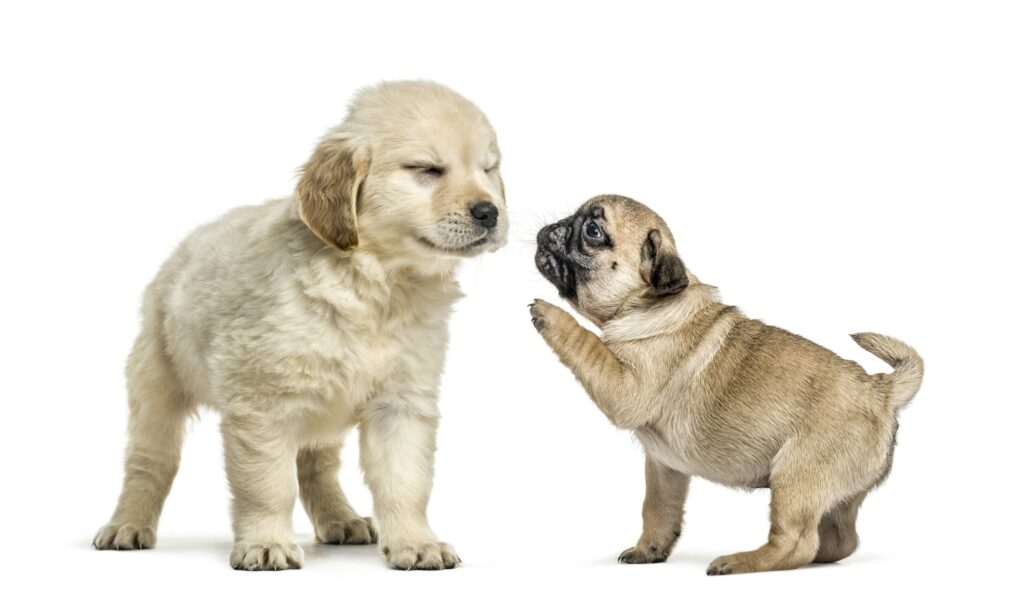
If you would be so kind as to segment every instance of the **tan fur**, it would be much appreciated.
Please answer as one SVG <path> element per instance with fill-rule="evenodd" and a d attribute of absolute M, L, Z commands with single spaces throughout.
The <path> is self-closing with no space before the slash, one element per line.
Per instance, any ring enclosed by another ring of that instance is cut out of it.
<path fill-rule="evenodd" d="M 367 170 L 366 160 L 356 160 L 347 140 L 329 137 L 320 143 L 303 169 L 303 174 L 297 186 L 300 218 L 320 239 L 344 251 L 352 249 L 359 243 L 356 213 L 356 202 L 358 191 Z"/>
<path fill-rule="evenodd" d="M 130 417 L 123 490 L 110 522 L 99 531 L 93 544 L 99 549 L 153 548 L 161 508 L 177 470 L 186 419 L 203 403 L 220 412 L 235 538 L 229 561 L 234 568 L 255 570 L 301 567 L 302 551 L 293 539 L 291 517 L 296 497 L 300 497 L 314 525 L 316 540 L 325 543 L 366 543 L 378 540 L 390 566 L 406 569 L 452 568 L 460 561 L 453 548 L 437 539 L 426 520 L 438 418 L 437 396 L 447 339 L 447 321 L 454 301 L 461 296 L 454 274 L 459 259 L 500 248 L 507 236 L 497 142 L 487 119 L 473 104 L 447 88 L 428 82 L 390 82 L 359 92 L 344 122 L 324 137 L 305 166 L 294 196 L 238 209 L 192 233 L 165 264 L 144 295 L 142 328 L 127 364 Z M 338 485 L 339 447 L 347 431 L 359 425 L 361 461 L 374 501 L 376 524 L 354 512 Z M 498 221 L 489 227 L 475 221 L 468 210 L 483 200 L 499 208 Z"/>
<path fill-rule="evenodd" d="M 644 532 L 636 546 L 622 553 L 622 562 L 658 562 L 667 556 L 679 532 L 687 482 L 692 474 L 734 487 L 771 487 L 771 529 L 767 543 L 757 550 L 720 557 L 711 563 L 708 574 L 725 574 L 796 568 L 812 561 L 829 562 L 849 556 L 857 546 L 856 515 L 865 493 L 884 479 L 891 465 L 898 410 L 909 402 L 921 383 L 924 362 L 910 346 L 878 334 L 856 334 L 855 341 L 896 368 L 891 374 L 867 375 L 860 366 L 789 332 L 745 317 L 740 311 L 719 301 L 716 291 L 686 270 L 686 288 L 661 296 L 651 282 L 650 248 L 658 254 L 676 254 L 673 241 L 662 219 L 628 197 L 604 196 L 589 200 L 574 216 L 555 224 L 583 229 L 584 218 L 598 206 L 604 218 L 594 219 L 615 247 L 583 245 L 586 251 L 569 255 L 587 266 L 569 303 L 603 329 L 603 339 L 579 325 L 567 312 L 539 299 L 530 307 L 534 324 L 562 362 L 574 372 L 598 407 L 616 426 L 634 431 L 646 451 L 648 494 L 644 504 Z M 545 253 L 561 243 L 550 225 L 539 236 L 538 264 L 543 273 L 550 265 Z"/>

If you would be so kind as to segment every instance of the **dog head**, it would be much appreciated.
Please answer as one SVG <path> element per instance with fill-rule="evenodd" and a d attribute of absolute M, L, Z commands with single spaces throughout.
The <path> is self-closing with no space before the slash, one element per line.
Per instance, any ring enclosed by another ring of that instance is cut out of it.
<path fill-rule="evenodd" d="M 654 212 L 642 204 L 629 198 L 615 195 L 602 195 L 588 200 L 571 216 L 542 228 L 538 234 L 535 262 L 538 269 L 576 310 L 599 326 L 617 315 L 629 303 L 639 304 L 679 293 L 689 285 L 689 276 L 676 251 L 672 235 L 664 221 Z"/>
<path fill-rule="evenodd" d="M 508 224 L 500 166 L 501 157 L 494 132 L 484 114 L 475 105 L 453 91 L 430 81 L 387 82 L 358 92 L 343 123 L 325 135 L 302 170 L 297 189 L 299 216 L 312 232 L 325 243 L 345 252 L 357 248 L 387 253 L 387 257 L 416 262 L 458 259 L 497 249 L 506 242 Z"/>

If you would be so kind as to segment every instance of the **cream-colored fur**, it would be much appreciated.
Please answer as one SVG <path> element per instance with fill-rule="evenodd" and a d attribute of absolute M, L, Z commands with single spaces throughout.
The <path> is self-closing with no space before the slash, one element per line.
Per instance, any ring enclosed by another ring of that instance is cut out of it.
<path fill-rule="evenodd" d="M 787 331 L 745 317 L 738 309 L 720 302 L 715 288 L 701 283 L 681 262 L 665 222 L 642 204 L 621 196 L 601 196 L 588 201 L 572 216 L 544 228 L 538 236 L 537 266 L 570 303 L 604 330 L 601 338 L 578 324 L 567 312 L 539 299 L 531 307 L 532 322 L 561 361 L 575 374 L 600 410 L 617 426 L 634 431 L 646 452 L 647 495 L 643 505 L 644 531 L 636 545 L 623 552 L 619 560 L 632 564 L 665 561 L 679 536 L 690 476 L 697 475 L 722 484 L 746 488 L 771 487 L 771 530 L 767 544 L 756 550 L 720 557 L 711 563 L 708 574 L 726 574 L 795 568 L 813 561 L 832 562 L 852 554 L 858 542 L 855 524 L 858 509 L 867 492 L 882 481 L 891 467 L 898 412 L 916 394 L 923 376 L 923 361 L 909 345 L 878 334 L 854 334 L 856 342 L 894 367 L 892 374 L 867 375 L 860 366 Z"/>
<path fill-rule="evenodd" d="M 496 138 L 486 118 L 473 104 L 447 88 L 428 82 L 393 82 L 360 91 L 343 123 L 325 136 L 304 168 L 295 196 L 235 210 L 190 235 L 161 269 L 144 296 L 142 329 L 127 364 L 130 418 L 123 490 L 110 523 L 101 529 L 93 542 L 98 549 L 152 548 L 161 508 L 177 469 L 186 420 L 202 403 L 220 411 L 228 478 L 233 496 L 234 545 L 229 559 L 234 568 L 257 570 L 301 567 L 303 553 L 292 537 L 291 515 L 296 497 L 300 495 L 321 543 L 370 543 L 378 538 L 389 565 L 404 569 L 452 568 L 459 561 L 454 549 L 436 538 L 425 514 L 432 484 L 438 389 L 447 340 L 447 323 L 453 302 L 461 295 L 454 274 L 460 258 L 500 248 L 508 233 Z M 346 432 L 358 424 L 363 471 L 373 496 L 376 525 L 353 510 L 338 485 L 339 447 Z M 493 225 L 475 220 L 469 210 L 482 201 L 492 202 L 499 212 Z"/>

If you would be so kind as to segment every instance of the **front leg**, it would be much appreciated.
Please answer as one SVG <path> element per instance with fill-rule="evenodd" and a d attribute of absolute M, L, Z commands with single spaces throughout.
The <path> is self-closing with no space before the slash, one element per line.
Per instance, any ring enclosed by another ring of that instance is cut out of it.
<path fill-rule="evenodd" d="M 681 533 L 685 501 L 688 491 L 690 476 L 676 471 L 656 461 L 648 453 L 646 457 L 645 475 L 646 481 L 646 495 L 643 505 L 643 532 L 635 546 L 622 552 L 619 558 L 620 562 L 630 564 L 660 562 L 666 561 Z"/>
<path fill-rule="evenodd" d="M 360 455 L 365 477 L 374 499 L 374 512 L 382 551 L 391 567 L 404 570 L 436 570 L 453 568 L 461 562 L 451 545 L 439 541 L 429 526 L 426 511 L 432 485 L 437 423 L 438 419 L 432 403 L 423 403 L 396 397 L 375 405 L 363 415 L 360 425 Z"/>
<path fill-rule="evenodd" d="M 569 313 L 543 300 L 537 299 L 529 306 L 533 324 L 564 365 L 570 369 L 599 408 L 619 428 L 636 428 L 646 423 L 648 414 L 642 396 L 638 396 L 639 381 L 633 369 L 622 363 L 607 347 L 597 335 L 581 326 Z"/>
<path fill-rule="evenodd" d="M 298 487 L 296 464 L 297 449 L 274 419 L 252 414 L 238 415 L 226 413 L 221 424 L 227 473 L 233 498 L 232 511 L 235 540 L 229 560 L 233 568 L 241 570 L 278 570 L 300 568 L 303 562 L 303 552 L 293 540 L 292 517 Z"/>

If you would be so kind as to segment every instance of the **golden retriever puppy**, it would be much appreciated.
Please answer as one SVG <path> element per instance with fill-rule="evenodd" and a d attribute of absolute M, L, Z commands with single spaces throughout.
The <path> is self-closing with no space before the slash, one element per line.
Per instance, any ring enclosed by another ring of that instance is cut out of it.
<path fill-rule="evenodd" d="M 126 365 L 130 415 L 123 490 L 111 520 L 95 536 L 96 549 L 153 548 L 159 513 L 177 470 L 186 421 L 202 403 L 220 412 L 228 478 L 233 497 L 234 544 L 229 561 L 235 569 L 271 570 L 301 567 L 304 553 L 294 541 L 291 518 L 296 496 L 301 498 L 320 543 L 379 543 L 389 565 L 402 569 L 449 569 L 461 562 L 453 548 L 437 538 L 427 522 L 426 510 L 433 479 L 438 388 L 446 349 L 448 317 L 460 291 L 454 275 L 460 260 L 503 246 L 508 230 L 498 144 L 487 118 L 475 105 L 446 87 L 428 82 L 388 82 L 358 92 L 343 123 L 326 134 L 306 163 L 293 196 L 235 210 L 190 234 L 164 265 L 144 295 L 142 328 Z M 376 525 L 353 511 L 338 483 L 339 448 L 346 431 L 358 424 L 362 466 L 373 497 Z"/>
<path fill-rule="evenodd" d="M 696 475 L 726 485 L 747 488 L 771 487 L 771 528 L 767 543 L 756 550 L 719 557 L 706 570 L 711 575 L 790 569 L 812 562 L 832 562 L 851 555 L 858 543 L 855 525 L 858 509 L 868 491 L 883 480 L 891 468 L 898 412 L 914 397 L 923 378 L 923 361 L 910 346 L 889 337 L 867 333 L 853 335 L 857 343 L 895 368 L 892 373 L 869 375 L 858 365 L 790 332 L 747 318 L 735 307 L 721 303 L 714 288 L 699 282 L 679 258 L 671 232 L 659 215 L 632 199 L 610 195 L 593 198 L 570 217 L 542 228 L 538 236 L 537 267 L 569 303 L 603 330 L 601 338 L 579 325 L 567 312 L 539 299 L 530 307 L 534 326 L 615 426 L 632 430 L 645 449 L 647 494 L 643 506 L 643 532 L 636 545 L 623 552 L 619 560 L 626 563 L 664 562 L 679 537 L 690 477 Z"/>

